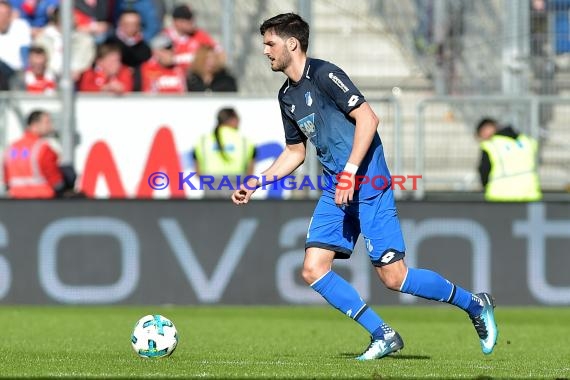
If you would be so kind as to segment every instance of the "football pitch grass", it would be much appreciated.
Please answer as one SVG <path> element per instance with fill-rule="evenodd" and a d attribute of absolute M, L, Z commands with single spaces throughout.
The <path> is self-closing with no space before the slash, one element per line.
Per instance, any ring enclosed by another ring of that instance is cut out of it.
<path fill-rule="evenodd" d="M 570 308 L 514 308 L 500 307 L 495 311 L 500 331 L 499 341 L 494 353 L 488 356 L 482 354 L 474 328 L 465 313 L 451 307 L 374 307 L 399 332 L 405 341 L 405 348 L 400 353 L 380 360 L 359 362 L 354 359 L 370 342 L 366 332 L 342 314 L 328 307 L 142 307 L 54 307 L 0 306 L 2 324 L 0 364 L 0 377 L 139 378 L 309 378 L 313 379 L 350 378 L 382 379 L 391 378 L 463 378 L 480 379 L 503 378 L 570 378 L 570 347 L 569 338 Z M 180 338 L 179 346 L 171 357 L 160 359 L 140 359 L 131 348 L 130 335 L 135 322 L 145 314 L 161 314 L 175 322 Z"/>

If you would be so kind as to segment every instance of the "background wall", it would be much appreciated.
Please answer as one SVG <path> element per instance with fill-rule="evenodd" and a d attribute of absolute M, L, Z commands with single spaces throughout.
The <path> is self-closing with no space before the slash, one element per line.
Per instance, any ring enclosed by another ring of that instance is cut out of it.
<path fill-rule="evenodd" d="M 0 299 L 2 303 L 31 304 L 69 303 L 74 304 L 116 303 L 139 304 L 200 304 L 204 303 L 249 304 L 320 303 L 321 299 L 307 286 L 303 284 L 299 274 L 303 258 L 305 234 L 314 205 L 314 201 L 255 201 L 239 209 L 228 201 L 78 201 L 2 202 L 0 220 Z M 491 291 L 501 305 L 528 304 L 569 305 L 570 301 L 569 255 L 570 209 L 567 204 L 512 204 L 399 202 L 399 210 L 407 245 L 408 264 L 433 268 L 464 287 L 478 291 Z M 373 272 L 360 241 L 352 260 L 336 262 L 337 268 L 372 304 L 423 303 L 384 289 Z"/>

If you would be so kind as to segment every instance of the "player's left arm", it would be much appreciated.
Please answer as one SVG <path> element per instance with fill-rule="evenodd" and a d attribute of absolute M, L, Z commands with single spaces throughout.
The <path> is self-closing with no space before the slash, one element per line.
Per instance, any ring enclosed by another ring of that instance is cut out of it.
<path fill-rule="evenodd" d="M 377 129 L 379 122 L 378 118 L 359 90 L 353 83 L 348 76 L 343 70 L 331 64 L 321 67 L 316 76 L 319 86 L 335 103 L 342 112 L 355 120 L 355 131 L 353 143 L 344 171 L 338 174 L 342 177 L 342 184 L 350 183 L 350 186 L 337 186 L 335 194 L 335 204 L 340 205 L 348 204 L 352 200 L 356 185 L 356 173 L 371 144 Z"/>
<path fill-rule="evenodd" d="M 347 188 L 337 188 L 335 195 L 335 203 L 341 205 L 352 201 L 356 182 L 356 170 L 360 165 L 366 154 L 369 149 L 379 124 L 378 118 L 368 103 L 364 102 L 359 107 L 352 110 L 348 115 L 356 121 L 354 138 L 351 152 L 349 156 L 346 169 L 341 175 L 346 179 L 350 181 L 351 186 Z M 349 170 L 352 166 L 353 170 Z"/>
<path fill-rule="evenodd" d="M 348 160 L 349 163 L 359 166 L 369 149 L 378 127 L 379 123 L 379 119 L 367 102 L 363 102 L 360 106 L 349 113 L 349 116 L 356 121 L 354 140 L 352 150 Z"/>

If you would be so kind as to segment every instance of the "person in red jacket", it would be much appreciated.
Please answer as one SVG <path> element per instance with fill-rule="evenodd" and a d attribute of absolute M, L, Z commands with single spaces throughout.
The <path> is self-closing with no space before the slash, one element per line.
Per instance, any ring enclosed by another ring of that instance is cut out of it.
<path fill-rule="evenodd" d="M 43 47 L 37 46 L 32 46 L 29 51 L 28 62 L 28 66 L 24 74 L 25 90 L 30 93 L 36 93 L 51 94 L 55 93 L 57 86 L 55 75 L 47 68 L 48 64 L 48 59 L 47 54 Z"/>
<path fill-rule="evenodd" d="M 84 92 L 109 92 L 118 95 L 133 91 L 133 79 L 131 69 L 121 63 L 121 49 L 118 45 L 105 43 L 98 46 L 96 58 L 94 67 L 83 74 L 80 80 L 79 87 L 79 91 Z"/>
<path fill-rule="evenodd" d="M 153 55 L 151 59 L 143 64 L 141 68 L 142 84 L 142 91 L 148 93 L 177 93 L 181 94 L 186 92 L 186 76 L 182 68 L 176 66 L 172 40 L 167 35 L 158 35 L 151 40 L 152 53 Z"/>
<path fill-rule="evenodd" d="M 200 47 L 205 46 L 212 47 L 216 53 L 223 57 L 222 47 L 204 30 L 197 27 L 192 10 L 186 5 L 180 5 L 175 7 L 172 13 L 172 27 L 164 29 L 164 34 L 168 35 L 172 40 L 174 44 L 174 49 L 176 57 L 176 64 L 186 70 L 191 67 L 196 53 Z"/>
<path fill-rule="evenodd" d="M 62 194 L 66 187 L 65 180 L 58 162 L 58 155 L 50 145 L 46 137 L 53 133 L 53 127 L 50 115 L 46 111 L 36 110 L 28 116 L 27 125 L 24 135 L 7 149 L 4 159 L 4 180 L 10 197 L 23 199 L 30 198 L 42 198 L 46 199 L 53 198 Z"/>

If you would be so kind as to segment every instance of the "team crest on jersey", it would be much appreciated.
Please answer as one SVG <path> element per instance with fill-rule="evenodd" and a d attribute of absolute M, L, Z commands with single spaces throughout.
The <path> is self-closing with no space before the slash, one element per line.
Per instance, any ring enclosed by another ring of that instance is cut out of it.
<path fill-rule="evenodd" d="M 313 99 L 312 99 L 310 91 L 309 91 L 305 93 L 305 97 L 307 106 L 311 106 L 313 102 Z"/>
<path fill-rule="evenodd" d="M 295 105 L 293 104 L 291 107 L 291 113 L 294 113 L 295 109 Z"/>
<path fill-rule="evenodd" d="M 316 133 L 315 120 L 315 114 L 313 113 L 297 121 L 297 123 L 302 132 L 309 138 L 313 137 Z"/>

